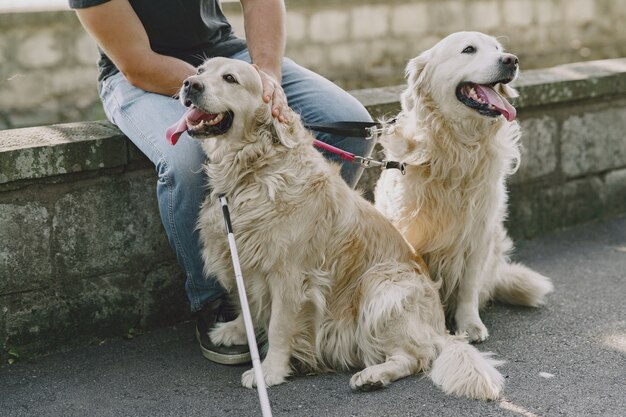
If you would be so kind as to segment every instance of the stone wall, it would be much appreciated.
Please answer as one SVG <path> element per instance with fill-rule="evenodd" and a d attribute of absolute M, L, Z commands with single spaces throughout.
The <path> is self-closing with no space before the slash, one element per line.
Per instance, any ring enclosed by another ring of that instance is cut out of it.
<path fill-rule="evenodd" d="M 519 56 L 523 69 L 548 67 L 568 62 L 626 56 L 625 0 L 364 0 L 287 0 L 289 39 L 287 53 L 299 63 L 322 73 L 349 89 L 396 84 L 400 82 L 405 62 L 450 33 L 462 30 L 475 30 L 499 36 L 506 48 Z M 224 9 L 239 34 L 243 34 L 242 21 L 237 3 L 224 3 Z"/>
<path fill-rule="evenodd" d="M 155 202 L 156 173 L 147 160 L 108 122 L 79 123 L 0 131 L 0 353 L 15 347 L 24 355 L 59 349 L 100 338 L 127 335 L 134 329 L 143 329 L 176 322 L 188 317 L 182 275 L 168 246 Z M 533 236 L 545 231 L 626 212 L 626 58 L 575 64 L 528 72 L 516 83 L 521 95 L 516 104 L 523 131 L 523 164 L 510 181 L 511 197 L 508 228 L 515 239 Z M 403 86 L 353 91 L 375 117 L 393 114 L 399 109 L 398 97 Z M 370 196 L 378 172 L 370 169 L 358 184 Z"/>
<path fill-rule="evenodd" d="M 0 357 L 7 348 L 17 347 L 22 355 L 77 346 L 98 338 L 132 335 L 133 329 L 146 328 L 175 323 L 187 317 L 188 308 L 183 288 L 184 278 L 170 249 L 160 221 L 155 195 L 155 170 L 116 128 L 105 122 L 92 122 L 0 131 Z"/>
<path fill-rule="evenodd" d="M 500 36 L 508 49 L 520 56 L 523 69 L 546 67 L 566 62 L 626 56 L 626 0 L 287 0 L 288 56 L 349 89 L 399 84 L 406 61 L 451 32 L 461 30 L 478 30 Z M 72 11 L 0 14 L 0 129 L 104 118 L 96 93 L 95 46 L 82 29 Z M 239 3 L 230 1 L 222 5 L 239 35 L 244 36 Z"/>

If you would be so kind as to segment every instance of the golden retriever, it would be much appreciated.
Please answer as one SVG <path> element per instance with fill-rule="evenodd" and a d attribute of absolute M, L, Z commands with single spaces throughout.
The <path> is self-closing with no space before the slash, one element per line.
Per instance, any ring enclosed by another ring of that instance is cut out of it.
<path fill-rule="evenodd" d="M 376 207 L 396 226 L 417 252 L 424 256 L 433 279 L 441 284 L 440 292 L 449 322 L 455 323 L 457 334 L 466 333 L 471 341 L 484 341 L 489 332 L 479 317 L 479 311 L 490 298 L 525 306 L 538 306 L 553 288 L 549 279 L 519 264 L 511 263 L 508 256 L 513 246 L 503 226 L 507 208 L 506 177 L 516 170 L 520 159 L 519 143 L 520 129 L 515 119 L 517 110 L 506 100 L 518 94 L 507 84 L 518 76 L 518 58 L 506 52 L 495 38 L 476 32 L 459 32 L 450 35 L 408 63 L 407 70 L 408 85 L 401 98 L 402 108 L 395 125 L 389 127 L 381 139 L 387 158 L 408 163 L 405 176 L 386 170 L 377 183 L 375 194 Z"/>
<path fill-rule="evenodd" d="M 386 218 L 341 179 L 338 165 L 328 163 L 312 145 L 313 137 L 302 125 L 297 115 L 290 111 L 287 124 L 280 123 L 271 116 L 270 107 L 263 102 L 261 79 L 253 66 L 241 61 L 214 57 L 201 66 L 198 74 L 187 79 L 179 97 L 190 109 L 170 136 L 185 130 L 199 141 L 208 158 L 206 169 L 211 189 L 202 206 L 198 223 L 207 275 L 215 275 L 226 289 L 236 294 L 234 275 L 218 197 L 223 194 L 229 197 L 234 232 L 255 327 L 266 331 L 270 346 L 262 365 L 266 386 L 283 383 L 295 368 L 312 371 L 363 369 L 352 376 L 350 384 L 353 389 L 369 390 L 385 386 L 393 381 L 421 371 L 428 372 L 432 380 L 446 392 L 481 399 L 497 399 L 503 386 L 503 376 L 494 368 L 499 362 L 475 349 L 464 337 L 450 335 L 445 328 L 445 318 L 438 291 L 413 249 Z M 222 324 L 209 335 L 215 344 L 246 343 L 244 322 L 241 314 L 236 320 Z M 253 370 L 243 373 L 242 384 L 252 388 L 257 383 Z"/>

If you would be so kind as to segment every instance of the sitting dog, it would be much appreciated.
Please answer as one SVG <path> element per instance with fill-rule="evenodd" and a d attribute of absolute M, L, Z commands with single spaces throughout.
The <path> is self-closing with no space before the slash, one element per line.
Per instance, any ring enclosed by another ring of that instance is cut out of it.
<path fill-rule="evenodd" d="M 455 322 L 457 333 L 466 333 L 471 341 L 484 341 L 489 332 L 479 317 L 479 310 L 490 298 L 525 306 L 538 306 L 553 288 L 549 279 L 519 264 L 511 263 L 507 257 L 513 246 L 503 226 L 507 197 L 505 178 L 516 170 L 520 157 L 519 144 L 520 132 L 515 109 L 506 99 L 518 95 L 508 84 L 518 76 L 518 58 L 506 53 L 495 38 L 476 32 L 458 32 L 450 35 L 408 63 L 407 70 L 408 86 L 401 98 L 402 109 L 395 124 L 387 129 L 381 139 L 387 158 L 407 162 L 406 176 L 386 170 L 377 183 L 375 195 L 376 206 L 400 231 L 417 252 L 424 256 L 433 279 L 441 284 L 440 292 L 449 322 Z"/>
<path fill-rule="evenodd" d="M 407 242 L 386 218 L 341 179 L 338 166 L 327 162 L 312 145 L 313 137 L 303 126 L 295 113 L 289 110 L 287 123 L 280 123 L 272 117 L 269 105 L 263 102 L 261 79 L 254 67 L 244 62 L 214 57 L 201 66 L 198 74 L 187 79 L 180 93 L 181 101 L 191 109 L 169 134 L 173 140 L 184 130 L 199 141 L 208 158 L 206 169 L 211 189 L 202 206 L 198 224 L 207 275 L 215 275 L 226 289 L 236 294 L 235 281 L 219 198 L 223 194 L 230 199 L 231 215 L 244 279 L 255 326 L 265 331 L 268 337 L 269 348 L 262 367 L 267 386 L 283 383 L 292 372 L 293 363 L 309 371 L 366 368 L 352 376 L 350 384 L 353 389 L 368 390 L 385 386 L 393 381 L 421 371 L 430 373 L 432 380 L 446 392 L 481 399 L 496 399 L 502 390 L 503 378 L 495 368 L 499 362 L 479 352 L 464 338 L 448 334 L 437 286 L 430 280 L 425 267 Z M 213 343 L 229 345 L 247 343 L 243 318 L 240 314 L 234 321 L 222 324 L 210 333 Z M 242 375 L 242 385 L 252 388 L 257 382 L 252 369 Z"/>

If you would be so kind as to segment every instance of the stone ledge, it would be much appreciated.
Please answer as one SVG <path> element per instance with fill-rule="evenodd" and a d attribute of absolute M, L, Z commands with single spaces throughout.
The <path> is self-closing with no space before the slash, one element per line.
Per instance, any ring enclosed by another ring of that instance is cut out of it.
<path fill-rule="evenodd" d="M 76 172 L 95 170 L 125 165 L 129 163 L 128 150 L 128 142 L 125 136 L 114 126 L 107 122 L 87 122 L 0 131 L 0 184 L 27 179 L 34 179 Z"/>
<path fill-rule="evenodd" d="M 0 184 L 28 179 L 126 165 L 129 161 L 129 154 L 134 151 L 116 127 L 105 121 L 97 121 L 0 131 Z M 585 101 L 626 95 L 626 58 L 563 65 L 546 69 L 526 71 L 513 85 L 521 92 L 515 104 L 523 121 L 525 113 L 544 106 Z M 351 91 L 353 95 L 364 104 L 374 117 L 394 115 L 399 109 L 399 96 L 405 86 L 397 86 Z M 621 165 L 619 160 L 615 165 Z"/>
<path fill-rule="evenodd" d="M 545 69 L 524 71 L 513 86 L 519 89 L 520 95 L 515 104 L 521 108 L 534 107 L 586 99 L 593 99 L 605 96 L 612 96 L 626 93 L 626 58 L 604 60 L 567 64 Z"/>

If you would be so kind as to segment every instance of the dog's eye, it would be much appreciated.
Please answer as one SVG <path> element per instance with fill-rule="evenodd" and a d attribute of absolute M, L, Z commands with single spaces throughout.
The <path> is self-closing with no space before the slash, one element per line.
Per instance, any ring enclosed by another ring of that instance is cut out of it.
<path fill-rule="evenodd" d="M 467 46 L 462 52 L 462 53 L 467 54 L 472 54 L 476 52 L 476 48 L 473 46 Z"/>
<path fill-rule="evenodd" d="M 238 83 L 237 79 L 231 74 L 226 74 L 221 77 L 227 82 L 230 83 Z"/>
<path fill-rule="evenodd" d="M 197 73 L 198 75 L 203 73 L 205 70 L 205 69 L 201 67 L 197 69 Z"/>

